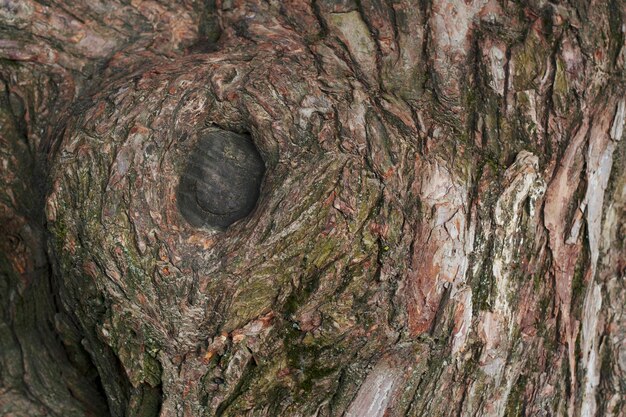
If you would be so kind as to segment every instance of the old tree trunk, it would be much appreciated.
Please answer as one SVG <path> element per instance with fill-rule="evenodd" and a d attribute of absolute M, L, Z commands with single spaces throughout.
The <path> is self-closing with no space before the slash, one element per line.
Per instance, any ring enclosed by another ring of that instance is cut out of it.
<path fill-rule="evenodd" d="M 510 0 L 7 0 L 0 2 L 0 140 L 0 414 L 14 416 L 624 416 L 626 412 L 625 160 L 626 4 L 623 0 L 514 1 Z M 264 161 L 265 176 L 253 178 L 260 165 L 235 148 L 216 154 L 223 138 L 242 138 L 226 131 L 249 135 Z M 226 228 L 223 218 L 257 190 L 261 183 L 254 211 Z M 252 163 L 250 170 L 209 171 L 225 162 Z"/>

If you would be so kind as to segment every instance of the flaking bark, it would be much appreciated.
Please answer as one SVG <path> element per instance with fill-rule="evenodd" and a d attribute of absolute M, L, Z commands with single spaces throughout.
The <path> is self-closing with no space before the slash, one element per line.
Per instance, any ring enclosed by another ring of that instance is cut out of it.
<path fill-rule="evenodd" d="M 626 340 L 624 265 L 625 152 L 626 6 L 621 1 L 563 2 L 361 0 L 72 2 L 27 0 L 0 5 L 1 143 L 0 238 L 0 413 L 10 415 L 221 416 L 619 416 L 625 414 Z M 215 128 L 250 135 L 265 162 L 265 174 L 255 211 L 223 231 L 191 224 L 179 213 L 177 187 L 198 141 Z"/>

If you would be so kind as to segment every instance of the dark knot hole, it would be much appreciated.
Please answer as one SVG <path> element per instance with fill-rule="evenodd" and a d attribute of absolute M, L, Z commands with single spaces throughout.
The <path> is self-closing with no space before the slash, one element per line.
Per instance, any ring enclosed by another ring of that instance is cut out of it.
<path fill-rule="evenodd" d="M 220 130 L 210 130 L 198 139 L 189 156 L 181 176 L 177 192 L 177 201 L 180 212 L 189 223 L 196 227 L 211 227 L 223 230 L 234 222 L 247 216 L 252 212 L 259 197 L 261 183 L 265 170 L 264 162 L 249 135 Z"/>

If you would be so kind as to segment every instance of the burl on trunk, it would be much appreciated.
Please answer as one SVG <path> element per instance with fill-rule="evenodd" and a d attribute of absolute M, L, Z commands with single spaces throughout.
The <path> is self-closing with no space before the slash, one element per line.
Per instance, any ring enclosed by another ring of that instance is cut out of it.
<path fill-rule="evenodd" d="M 626 3 L 620 0 L 563 1 L 461 0 L 75 0 L 6 0 L 0 3 L 0 228 L 0 414 L 14 416 L 570 416 L 623 416 L 626 412 L 626 176 L 624 126 L 626 115 Z"/>

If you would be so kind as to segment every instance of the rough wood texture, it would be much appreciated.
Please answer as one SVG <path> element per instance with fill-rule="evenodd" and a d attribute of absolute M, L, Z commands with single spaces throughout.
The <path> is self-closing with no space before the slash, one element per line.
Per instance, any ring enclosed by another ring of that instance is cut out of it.
<path fill-rule="evenodd" d="M 16 0 L 0 4 L 1 154 L 0 223 L 2 227 L 0 274 L 0 413 L 12 415 L 223 416 L 619 416 L 626 414 L 626 302 L 625 269 L 626 148 L 623 136 L 626 113 L 626 3 L 621 1 L 395 0 L 108 1 Z M 251 136 L 266 165 L 258 203 L 252 213 L 220 231 L 187 221 L 180 212 L 177 195 L 187 162 L 206 130 L 215 128 Z"/>

